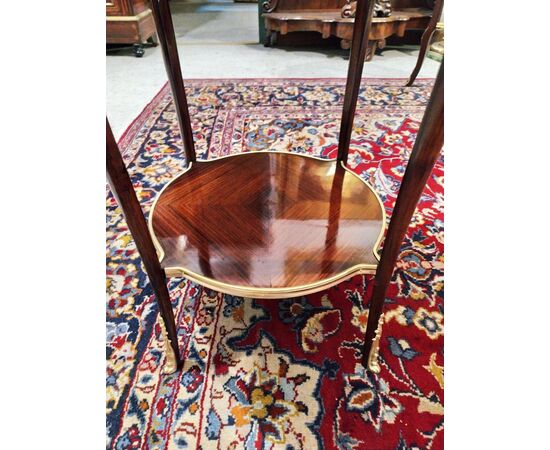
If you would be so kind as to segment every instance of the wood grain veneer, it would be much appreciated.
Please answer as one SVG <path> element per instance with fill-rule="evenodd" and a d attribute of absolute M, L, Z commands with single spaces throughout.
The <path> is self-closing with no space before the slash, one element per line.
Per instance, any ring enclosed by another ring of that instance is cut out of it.
<path fill-rule="evenodd" d="M 153 12 L 158 28 L 165 30 L 159 34 L 168 75 L 172 87 L 186 154 L 189 164 L 187 171 L 179 176 L 160 193 L 150 213 L 149 229 L 154 236 L 147 240 L 143 217 L 136 197 L 128 194 L 131 184 L 120 155 L 115 155 L 116 144 L 107 125 L 108 171 L 131 230 L 152 282 L 174 352 L 178 355 L 174 319 L 167 294 L 164 275 L 171 275 L 173 270 L 204 285 L 223 292 L 267 298 L 284 298 L 321 290 L 355 273 L 376 269 L 362 356 L 362 362 L 368 370 L 377 371 L 377 351 L 380 339 L 384 301 L 402 242 L 419 199 L 443 144 L 444 77 L 442 64 L 406 170 L 387 233 L 379 265 L 375 253 L 381 235 L 376 233 L 385 223 L 383 206 L 368 185 L 346 168 L 350 138 L 368 37 L 373 0 L 358 1 L 341 127 L 338 162 L 322 161 L 290 153 L 258 152 L 238 155 L 209 162 L 195 162 L 192 132 L 175 39 L 167 0 L 152 0 Z M 154 240 L 161 255 L 162 268 L 152 249 Z"/>
<path fill-rule="evenodd" d="M 374 255 L 383 227 L 384 213 L 379 199 L 365 182 L 335 161 L 324 161 L 294 154 L 274 153 L 250 153 L 212 161 L 195 163 L 160 194 L 151 214 L 151 228 L 164 254 L 161 264 L 170 274 L 178 271 L 213 287 L 223 292 L 238 295 L 249 291 L 259 297 L 273 298 L 293 297 L 314 287 L 319 290 L 356 273 L 373 272 L 379 260 Z"/>

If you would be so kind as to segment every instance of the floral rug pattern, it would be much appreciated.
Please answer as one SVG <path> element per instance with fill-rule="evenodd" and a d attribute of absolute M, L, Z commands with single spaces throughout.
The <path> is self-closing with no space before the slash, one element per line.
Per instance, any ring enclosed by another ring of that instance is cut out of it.
<path fill-rule="evenodd" d="M 362 337 L 365 332 L 373 277 L 357 276 L 326 291 L 304 297 L 279 301 L 242 298 L 220 294 L 183 279 L 170 279 L 170 290 L 185 365 L 181 373 L 163 375 L 164 353 L 157 306 L 130 233 L 111 193 L 107 197 L 107 449 L 268 449 L 272 450 L 357 449 L 443 449 L 443 156 L 429 179 L 406 237 L 386 301 L 380 356 L 381 374 L 367 374 L 359 363 Z M 207 159 L 229 154 L 270 149 L 311 154 L 332 159 L 336 154 L 345 79 L 251 79 L 247 80 L 196 80 L 186 82 L 198 159 Z M 349 166 L 376 189 L 390 215 L 434 80 L 419 80 L 414 88 L 403 88 L 404 79 L 364 79 L 351 144 Z M 186 165 L 170 91 L 166 85 L 124 134 L 119 143 L 146 216 L 160 189 Z"/>

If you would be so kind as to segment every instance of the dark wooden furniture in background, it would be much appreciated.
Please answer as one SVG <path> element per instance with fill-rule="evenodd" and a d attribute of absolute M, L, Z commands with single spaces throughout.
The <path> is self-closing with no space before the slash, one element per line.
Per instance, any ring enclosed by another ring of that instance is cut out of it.
<path fill-rule="evenodd" d="M 144 54 L 143 44 L 149 41 L 155 44 L 157 43 L 156 32 L 152 13 L 149 8 L 147 0 L 106 0 L 106 40 L 107 44 L 133 44 L 133 51 L 135 56 L 140 57 Z"/>
<path fill-rule="evenodd" d="M 435 0 L 434 10 L 428 26 L 424 32 L 421 39 L 421 45 L 420 50 L 416 64 L 405 86 L 412 86 L 423 64 L 425 56 L 433 35 L 436 30 L 437 25 L 441 17 L 443 9 L 444 4 L 444 0 Z"/>
<path fill-rule="evenodd" d="M 303 31 L 315 31 L 321 33 L 323 38 L 334 36 L 341 39 L 341 47 L 349 50 L 352 37 L 355 13 L 357 2 L 346 0 L 267 0 L 262 3 L 266 32 L 264 45 L 271 46 L 276 44 L 278 34 L 285 35 L 292 32 Z M 376 49 L 381 49 L 385 47 L 387 38 L 394 35 L 403 37 L 407 30 L 418 29 L 424 30 L 428 24 L 433 11 L 426 6 L 426 0 L 390 0 L 391 8 L 388 8 L 388 2 L 383 0 L 377 0 L 376 9 L 368 34 L 368 43 L 366 55 L 367 61 L 371 60 Z"/>
<path fill-rule="evenodd" d="M 180 91 L 173 93 L 189 166 L 159 193 L 149 215 L 149 237 L 136 197 L 128 194 L 131 185 L 118 160 L 115 170 L 123 176 L 110 176 L 125 214 L 141 216 L 127 221 L 144 260 L 157 296 L 172 348 L 178 356 L 174 319 L 168 308 L 164 273 L 157 260 L 153 261 L 152 239 L 166 274 L 177 273 L 224 293 L 269 298 L 287 298 L 321 290 L 354 274 L 376 270 L 362 361 L 369 370 L 378 371 L 377 358 L 385 293 L 390 280 L 401 243 L 426 181 L 437 159 L 443 140 L 443 72 L 441 68 L 407 168 L 388 230 L 381 258 L 377 264 L 377 248 L 384 219 L 383 207 L 369 186 L 346 167 L 355 111 L 368 44 L 366 37 L 374 4 L 369 0 L 358 2 L 344 104 L 337 160 L 321 160 L 289 153 L 257 152 L 220 158 L 209 162 L 196 161 L 192 139 L 191 119 L 187 107 L 173 27 L 167 0 L 152 0 L 153 8 L 171 87 Z M 107 152 L 114 148 L 112 136 L 108 127 Z M 286 235 L 287 243 L 276 237 L 277 232 Z"/>

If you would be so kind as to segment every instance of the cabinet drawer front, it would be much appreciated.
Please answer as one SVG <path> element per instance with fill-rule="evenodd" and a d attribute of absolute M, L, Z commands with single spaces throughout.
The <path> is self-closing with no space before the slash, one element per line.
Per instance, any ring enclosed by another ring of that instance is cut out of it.
<path fill-rule="evenodd" d="M 123 0 L 106 0 L 106 12 L 107 16 L 114 16 L 129 15 L 129 9 L 127 3 Z"/>

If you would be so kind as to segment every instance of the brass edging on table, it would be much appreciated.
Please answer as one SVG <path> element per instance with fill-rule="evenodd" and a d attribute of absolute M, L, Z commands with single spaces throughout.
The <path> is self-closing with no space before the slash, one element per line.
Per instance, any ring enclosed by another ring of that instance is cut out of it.
<path fill-rule="evenodd" d="M 378 264 L 358 264 L 344 271 L 324 280 L 289 288 L 267 288 L 245 287 L 217 281 L 194 272 L 182 267 L 168 267 L 164 269 L 167 276 L 183 276 L 203 286 L 226 294 L 263 299 L 275 299 L 290 298 L 313 293 L 331 287 L 356 275 L 365 274 L 375 274 Z M 150 209 L 148 219 L 148 228 L 160 261 L 164 259 L 165 253 L 153 229 L 153 216 L 155 208 L 163 192 L 174 182 L 190 170 L 193 164 L 190 162 L 188 166 L 165 185 L 158 193 Z M 205 160 L 197 160 L 196 163 L 208 163 L 235 156 L 257 154 L 281 154 L 305 157 L 325 162 L 336 162 L 335 158 L 330 159 L 309 155 L 284 151 L 266 151 L 242 152 Z M 382 213 L 382 227 L 373 249 L 374 256 L 379 260 L 378 248 L 386 227 L 386 215 L 384 206 L 379 196 L 370 184 L 342 163 L 343 169 L 354 175 L 366 185 L 374 195 L 378 202 Z"/>
<path fill-rule="evenodd" d="M 378 202 L 382 213 L 382 226 L 377 239 L 373 247 L 373 253 L 376 259 L 380 261 L 379 247 L 385 231 L 386 227 L 386 220 L 387 220 L 385 208 L 383 203 L 377 193 L 371 185 L 359 175 L 347 167 L 342 162 L 341 164 L 344 169 L 348 172 L 355 176 L 360 180 L 367 185 L 367 187 L 371 190 Z"/>

